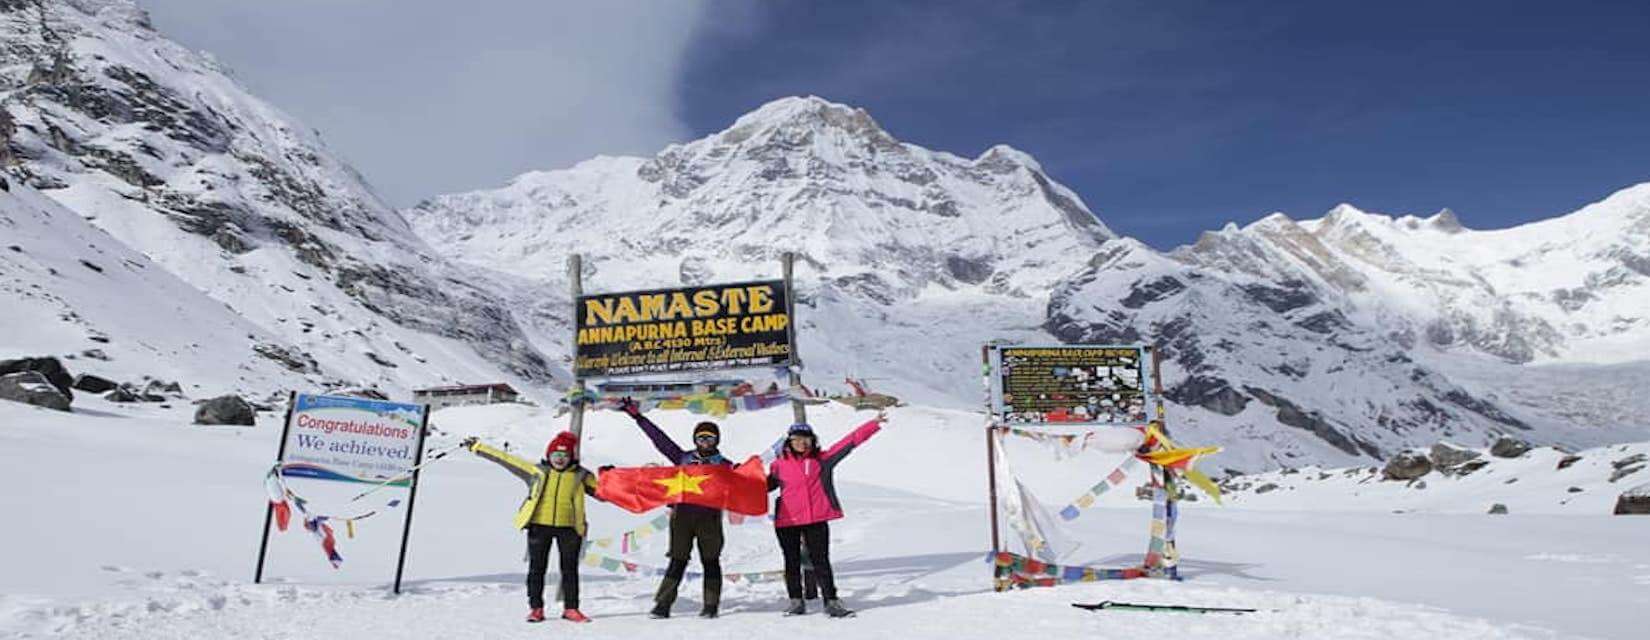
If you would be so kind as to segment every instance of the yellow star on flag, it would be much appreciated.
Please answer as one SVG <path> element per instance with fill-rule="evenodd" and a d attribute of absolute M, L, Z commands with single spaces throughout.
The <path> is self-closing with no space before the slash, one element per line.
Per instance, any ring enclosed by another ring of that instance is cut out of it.
<path fill-rule="evenodd" d="M 686 493 L 704 494 L 699 485 L 710 477 L 706 475 L 689 475 L 680 469 L 674 477 L 654 480 L 652 481 L 667 488 L 666 498 Z"/>

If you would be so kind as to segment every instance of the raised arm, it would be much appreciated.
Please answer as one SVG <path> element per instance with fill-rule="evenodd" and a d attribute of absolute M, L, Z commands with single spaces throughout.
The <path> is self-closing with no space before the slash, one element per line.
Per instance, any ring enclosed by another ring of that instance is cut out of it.
<path fill-rule="evenodd" d="M 477 441 L 473 440 L 468 445 L 468 449 L 473 453 L 484 459 L 494 462 L 512 473 L 531 487 L 539 472 L 536 466 L 528 461 Z"/>
<path fill-rule="evenodd" d="M 659 453 L 668 459 L 669 463 L 673 465 L 680 464 L 685 451 L 673 441 L 655 424 L 641 413 L 636 403 L 627 397 L 621 404 L 621 409 L 635 420 L 637 424 L 649 438 Z"/>
<path fill-rule="evenodd" d="M 861 445 L 881 429 L 883 418 L 879 415 L 856 428 L 833 445 L 823 453 L 823 457 L 827 463 L 835 463 Z"/>

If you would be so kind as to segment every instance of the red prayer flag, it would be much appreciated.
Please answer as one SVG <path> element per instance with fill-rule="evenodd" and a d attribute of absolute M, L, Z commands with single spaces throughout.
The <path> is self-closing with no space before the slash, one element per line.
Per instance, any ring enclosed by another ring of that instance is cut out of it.
<path fill-rule="evenodd" d="M 751 456 L 747 461 L 735 467 L 719 465 L 693 465 L 666 467 L 614 468 L 601 473 L 598 480 L 597 497 L 633 513 L 642 513 L 663 505 L 676 504 L 692 504 L 754 516 L 767 514 L 767 490 L 766 473 L 759 457 Z"/>

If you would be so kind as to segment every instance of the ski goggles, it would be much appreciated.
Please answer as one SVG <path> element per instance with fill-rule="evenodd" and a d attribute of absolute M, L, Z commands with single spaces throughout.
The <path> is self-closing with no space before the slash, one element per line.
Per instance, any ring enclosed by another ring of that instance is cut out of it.
<path fill-rule="evenodd" d="M 556 451 L 550 453 L 547 459 L 554 462 L 565 461 L 571 459 L 571 454 L 564 451 Z"/>

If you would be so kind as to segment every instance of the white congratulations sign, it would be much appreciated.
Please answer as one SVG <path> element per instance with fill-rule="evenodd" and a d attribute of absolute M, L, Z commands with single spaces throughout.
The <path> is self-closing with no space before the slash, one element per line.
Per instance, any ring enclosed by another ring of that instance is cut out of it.
<path fill-rule="evenodd" d="M 377 482 L 406 474 L 413 468 L 422 439 L 420 435 L 425 410 L 423 406 L 355 398 L 299 394 L 295 398 L 287 427 L 283 459 L 283 475 L 352 482 Z"/>

